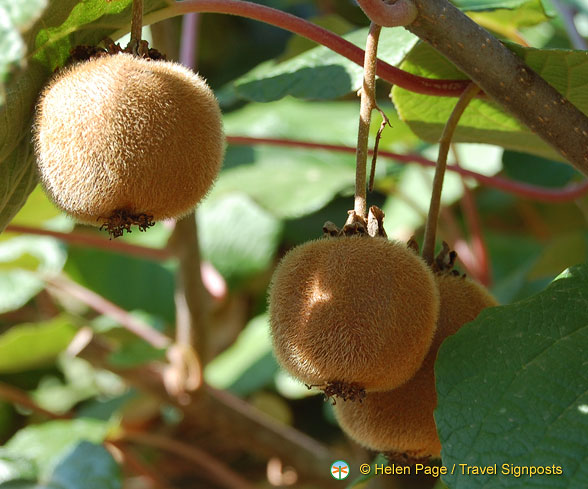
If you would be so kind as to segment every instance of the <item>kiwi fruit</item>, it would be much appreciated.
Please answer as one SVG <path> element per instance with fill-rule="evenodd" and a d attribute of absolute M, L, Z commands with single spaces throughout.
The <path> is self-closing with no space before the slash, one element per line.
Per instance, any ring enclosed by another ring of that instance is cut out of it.
<path fill-rule="evenodd" d="M 437 403 L 435 384 L 434 366 L 439 348 L 445 339 L 459 330 L 461 326 L 475 319 L 482 310 L 499 304 L 485 287 L 468 278 L 447 273 L 442 273 L 435 276 L 436 283 L 440 293 L 440 309 L 436 332 L 430 350 L 417 374 L 405 384 L 396 389 L 385 392 L 368 393 L 362 403 L 339 402 L 334 406 L 336 418 L 344 432 L 361 445 L 373 450 L 386 453 L 390 458 L 396 461 L 410 463 L 440 457 L 441 445 L 438 437 L 433 413 Z M 390 371 L 396 368 L 395 363 L 389 363 Z"/>
<path fill-rule="evenodd" d="M 326 395 L 353 399 L 368 391 L 386 390 L 399 386 L 413 376 L 420 366 L 431 344 L 437 320 L 439 300 L 432 272 L 418 255 L 404 244 L 379 237 L 356 236 L 330 237 L 308 242 L 293 249 L 279 263 L 270 285 L 269 302 L 270 322 L 275 354 L 283 368 L 308 385 L 323 387 Z"/>
<path fill-rule="evenodd" d="M 143 221 L 180 217 L 188 213 L 209 190 L 219 171 L 224 153 L 224 139 L 219 105 L 212 91 L 201 77 L 182 65 L 170 61 L 145 59 L 125 53 L 95 57 L 63 69 L 53 78 L 42 93 L 37 106 L 34 133 L 38 170 L 43 187 L 58 207 L 81 222 L 92 225 L 99 225 L 110 221 L 109 227 L 125 226 L 125 220 L 139 224 Z"/>

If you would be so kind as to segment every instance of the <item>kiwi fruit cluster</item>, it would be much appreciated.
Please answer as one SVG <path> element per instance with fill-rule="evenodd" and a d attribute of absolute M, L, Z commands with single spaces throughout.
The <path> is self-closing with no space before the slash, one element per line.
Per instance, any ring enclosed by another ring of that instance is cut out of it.
<path fill-rule="evenodd" d="M 365 447 L 375 451 L 384 452 L 396 461 L 409 463 L 440 457 L 441 445 L 438 437 L 433 413 L 437 403 L 434 368 L 438 350 L 445 339 L 455 333 L 465 324 L 475 319 L 484 308 L 499 305 L 485 287 L 464 276 L 442 272 L 435 275 L 435 280 L 440 296 L 440 309 L 436 332 L 430 349 L 419 370 L 408 382 L 396 389 L 379 393 L 369 393 L 360 405 L 349 403 L 338 403 L 334 406 L 336 418 L 344 431 L 354 440 Z"/>
<path fill-rule="evenodd" d="M 205 195 L 218 174 L 224 154 L 224 139 L 219 105 L 212 91 L 201 77 L 178 63 L 162 60 L 147 59 L 128 53 L 120 52 L 75 63 L 59 71 L 42 93 L 37 106 L 34 134 L 38 171 L 42 185 L 56 205 L 82 223 L 106 226 L 116 237 L 136 223 L 142 231 L 156 220 L 180 217 L 188 213 Z"/>
<path fill-rule="evenodd" d="M 269 302 L 270 322 L 275 354 L 282 367 L 304 383 L 322 388 L 326 396 L 334 398 L 335 415 L 342 429 L 353 439 L 367 448 L 385 453 L 396 461 L 408 463 L 439 457 L 441 448 L 433 415 L 436 404 L 434 366 L 438 350 L 444 340 L 473 319 L 485 308 L 497 305 L 496 301 L 482 285 L 451 270 L 456 255 L 445 246 L 441 256 L 450 259 L 449 266 L 443 266 L 441 258 L 430 267 L 421 259 L 413 241 L 407 245 L 380 237 L 338 235 L 305 243 L 286 254 L 277 267 L 270 286 Z"/>

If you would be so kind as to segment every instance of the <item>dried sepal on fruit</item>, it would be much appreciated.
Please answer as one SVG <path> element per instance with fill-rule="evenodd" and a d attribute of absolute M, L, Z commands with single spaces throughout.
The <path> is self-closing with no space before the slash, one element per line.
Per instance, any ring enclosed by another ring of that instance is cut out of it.
<path fill-rule="evenodd" d="M 43 186 L 56 205 L 78 220 L 88 224 L 107 227 L 114 236 L 119 235 L 133 224 L 145 224 L 139 228 L 144 229 L 154 221 L 182 216 L 189 212 L 208 191 L 219 171 L 224 151 L 224 141 L 220 110 L 214 94 L 203 79 L 184 66 L 169 61 L 144 59 L 125 53 L 95 57 L 61 70 L 43 91 L 38 104 L 34 132 L 39 175 Z"/>
<path fill-rule="evenodd" d="M 437 319 L 439 303 L 433 275 L 421 258 L 403 244 L 378 237 L 356 236 L 328 237 L 306 243 L 292 250 L 282 259 L 273 276 L 269 300 L 270 321 L 275 354 L 280 364 L 294 376 L 307 384 L 322 387 L 327 395 L 361 399 L 363 391 L 386 390 L 400 385 L 412 377 L 419 368 L 431 344 Z"/>
<path fill-rule="evenodd" d="M 499 305 L 485 287 L 466 277 L 448 272 L 436 274 L 435 279 L 440 295 L 440 309 L 436 332 L 431 348 L 420 369 L 412 379 L 398 388 L 387 392 L 369 393 L 361 404 L 341 402 L 335 405 L 335 415 L 342 429 L 353 439 L 367 448 L 385 453 L 396 462 L 413 463 L 440 456 L 441 446 L 438 436 L 433 413 L 437 403 L 435 385 L 434 366 L 438 351 L 443 341 L 449 336 L 455 333 L 465 324 L 475 319 L 484 308 Z M 390 369 L 395 368 L 391 362 Z"/>

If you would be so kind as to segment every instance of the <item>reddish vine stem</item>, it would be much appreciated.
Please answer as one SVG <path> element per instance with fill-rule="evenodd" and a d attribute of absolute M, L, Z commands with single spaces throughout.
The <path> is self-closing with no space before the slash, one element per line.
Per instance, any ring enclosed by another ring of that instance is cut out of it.
<path fill-rule="evenodd" d="M 98 312 L 114 319 L 118 322 L 125 328 L 150 344 L 155 348 L 164 349 L 171 345 L 171 340 L 166 336 L 142 321 L 136 318 L 126 311 L 98 294 L 62 276 L 63 277 L 55 277 L 46 279 L 47 284 L 73 297 Z"/>
<path fill-rule="evenodd" d="M 447 157 L 454 131 L 457 126 L 462 115 L 469 103 L 479 91 L 479 87 L 472 83 L 463 93 L 456 104 L 445 126 L 441 137 L 438 158 L 434 177 L 433 186 L 429 210 L 425 226 L 422 254 L 423 258 L 427 264 L 432 265 L 434 258 L 436 232 L 439 213 L 441 196 L 443 185 L 444 177 L 447 165 Z"/>
<path fill-rule="evenodd" d="M 551 203 L 561 203 L 574 200 L 588 193 L 588 180 L 568 185 L 560 189 L 545 188 L 529 184 L 513 181 L 496 176 L 488 176 L 454 165 L 447 165 L 447 169 L 466 177 L 471 177 L 481 184 L 528 199 Z M 263 144 L 277 146 L 324 150 L 355 154 L 357 148 L 349 146 L 276 138 L 258 138 L 243 136 L 227 136 L 226 139 L 229 144 L 240 145 L 252 145 Z M 378 155 L 384 157 L 392 159 L 402 164 L 415 163 L 425 167 L 435 167 L 436 163 L 416 153 L 412 154 L 400 154 L 382 150 L 378 150 Z M 373 154 L 373 150 L 369 150 L 367 154 Z"/>
<path fill-rule="evenodd" d="M 356 214 L 363 217 L 367 217 L 366 188 L 366 172 L 368 149 L 369 132 L 372 112 L 376 105 L 375 100 L 375 85 L 377 54 L 377 50 L 381 26 L 372 22 L 370 28 L 366 43 L 363 82 L 361 92 L 360 115 L 359 120 L 357 150 L 356 153 L 356 169 L 354 209 Z"/>
<path fill-rule="evenodd" d="M 177 15 L 195 12 L 220 13 L 240 16 L 260 21 L 292 32 L 325 46 L 363 67 L 364 55 L 363 50 L 330 31 L 293 15 L 272 8 L 246 1 L 232 0 L 186 0 L 181 2 L 177 2 L 167 8 L 157 11 L 145 17 L 145 22 L 152 23 Z M 433 79 L 417 76 L 401 70 L 382 61 L 378 61 L 377 68 L 377 75 L 384 80 L 416 93 L 443 96 L 458 96 L 467 86 L 469 80 L 449 80 Z"/>
<path fill-rule="evenodd" d="M 71 418 L 71 414 L 57 414 L 47 410 L 38 405 L 27 393 L 15 387 L 0 381 L 0 399 L 3 399 L 12 403 L 20 405 L 35 412 L 43 415 L 51 419 L 67 419 Z"/>

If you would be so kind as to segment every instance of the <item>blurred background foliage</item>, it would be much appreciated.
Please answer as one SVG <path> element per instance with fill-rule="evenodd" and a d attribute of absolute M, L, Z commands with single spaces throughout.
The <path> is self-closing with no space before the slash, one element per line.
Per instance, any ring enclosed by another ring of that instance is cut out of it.
<path fill-rule="evenodd" d="M 164 353 L 139 340 L 115 322 L 47 285 L 46 277 L 60 272 L 160 330 L 173 335 L 175 261 L 119 252 L 8 230 L 0 235 L 0 382 L 26 391 L 39 406 L 53 413 L 73 415 L 75 419 L 44 422 L 43 414 L 0 400 L 0 461 L 0 488 L 150 487 L 148 478 L 125 468 L 125 479 L 100 442 L 121 426 L 168 433 L 197 444 L 261 487 L 268 487 L 266 460 L 189 425 L 177 409 L 128 386 L 120 377 L 65 352 L 79 327 L 88 327 L 119 345 L 109 362 L 122 369 L 164 358 Z M 354 155 L 325 149 L 229 143 L 221 176 L 197 212 L 204 281 L 211 294 L 210 361 L 204 373 L 208 384 L 236 395 L 270 417 L 320 441 L 338 457 L 355 462 L 371 460 L 371 455 L 346 439 L 336 425 L 329 402 L 280 371 L 272 354 L 266 311 L 266 291 L 276 262 L 292 246 L 319 237 L 325 220 L 342 225 L 353 202 Z M 361 80 L 361 68 L 306 40 L 262 23 L 226 15 L 204 14 L 199 24 L 198 69 L 215 90 L 222 106 L 227 136 L 300 141 L 354 147 L 359 103 L 355 93 Z M 545 203 L 514 195 L 451 172 L 446 177 L 439 234 L 462 255 L 461 270 L 487 283 L 503 305 L 537 294 L 567 267 L 588 258 L 588 196 L 561 203 Z M 125 25 L 130 2 L 72 1 L 39 2 L 34 12 L 11 12 L 7 2 L 0 2 L 0 13 L 10 13 L 17 35 L 0 40 L 17 50 L 12 59 L 4 57 L 0 67 L 6 84 L 4 114 L 14 116 L 3 131 L 2 166 L 14 166 L 10 175 L 12 204 L 3 203 L 3 224 L 102 237 L 98 230 L 81 227 L 59 213 L 35 184 L 30 155 L 17 159 L 14 152 L 30 144 L 28 126 L 35 95 L 52 69 L 62 64 L 71 45 L 96 42 Z M 558 8 L 562 5 L 572 11 L 581 37 L 588 35 L 588 4 L 581 2 L 459 0 L 454 3 L 503 40 L 539 48 L 572 48 L 569 31 Z M 488 128 L 504 127 L 505 147 L 468 142 L 455 145 L 450 162 L 487 176 L 500 176 L 525 184 L 558 189 L 581 179 L 571 166 L 534 151 L 527 133 L 506 117 Z M 432 169 L 380 156 L 369 204 L 379 205 L 386 214 L 385 226 L 390 237 L 405 240 L 415 235 L 420 241 L 430 195 Z M 368 20 L 351 0 L 270 0 L 257 2 L 301 16 L 363 45 Z M 391 121 L 380 142 L 380 150 L 435 159 L 437 146 L 418 137 L 418 114 L 442 109 L 434 102 L 411 98 L 403 110 L 417 110 L 409 124 L 400 120 L 386 83 L 378 82 L 378 102 Z M 380 56 L 389 63 L 417 70 L 430 53 L 403 29 L 391 29 L 383 39 Z M 149 448 L 139 453 L 178 487 L 221 487 L 205 473 L 194 474 L 190 465 Z M 180 17 L 144 29 L 144 36 L 163 51 L 177 54 L 181 36 Z M 147 233 L 126 234 L 120 242 L 163 250 L 171 233 L 170 225 L 159 223 Z M 369 480 L 369 487 L 419 488 L 442 487 L 430 476 Z M 67 30 L 66 42 L 44 49 L 43 38 L 60 39 Z M 329 481 L 307 482 L 296 487 L 326 487 Z M 101 484 L 80 486 L 80 473 Z M 166 2 L 146 2 L 147 12 L 160 8 Z M 19 115 L 15 115 L 14 93 L 22 97 Z M 94 469 L 82 466 L 89 457 L 96 461 Z M 375 136 L 380 119 L 376 113 L 371 136 Z M 585 75 L 569 72 L 572 82 Z M 20 61 L 33 52 L 25 67 Z"/>

